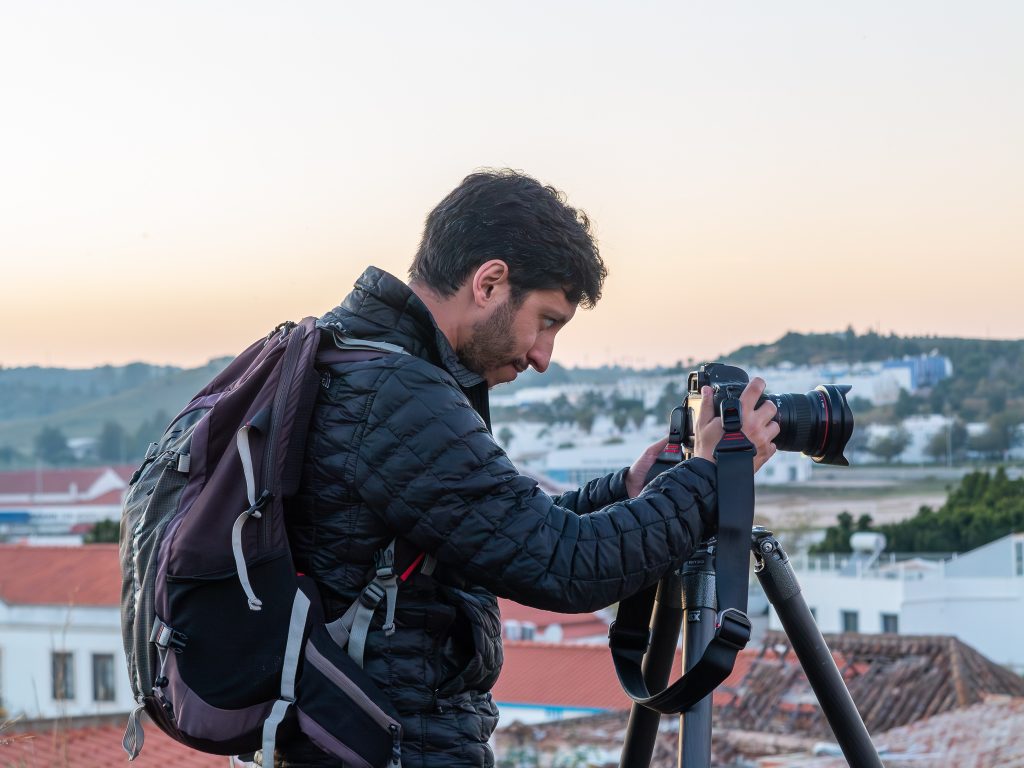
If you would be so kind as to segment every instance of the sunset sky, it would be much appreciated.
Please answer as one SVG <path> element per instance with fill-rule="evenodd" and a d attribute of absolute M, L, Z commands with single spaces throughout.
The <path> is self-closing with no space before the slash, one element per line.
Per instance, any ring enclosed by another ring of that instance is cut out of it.
<path fill-rule="evenodd" d="M 365 266 L 372 263 L 403 277 L 429 209 L 468 173 L 483 166 L 514 167 L 556 186 L 591 216 L 610 274 L 602 302 L 563 330 L 553 359 L 566 365 L 653 364 L 717 357 L 743 344 L 771 341 L 788 331 L 844 330 L 1021 339 L 1024 327 L 1024 3 L 1014 2 L 423 2 L 54 2 L 5 3 L 0 18 L 0 365 L 83 366 L 136 361 L 190 365 L 235 352 L 282 320 L 323 313 L 342 299 Z"/>

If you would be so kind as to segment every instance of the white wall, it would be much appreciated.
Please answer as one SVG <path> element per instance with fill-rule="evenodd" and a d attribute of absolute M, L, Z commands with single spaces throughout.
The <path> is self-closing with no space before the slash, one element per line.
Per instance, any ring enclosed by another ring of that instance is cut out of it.
<path fill-rule="evenodd" d="M 1020 672 L 1024 672 L 1024 578 L 934 578 L 907 583 L 900 634 L 931 634 L 954 635 L 997 663 L 1010 666 Z"/>
<path fill-rule="evenodd" d="M 945 572 L 948 577 L 1010 577 L 1021 574 L 1016 573 L 1017 562 L 1016 556 L 1019 543 L 1024 542 L 1024 535 L 1019 534 L 1015 535 L 1011 534 L 967 553 L 946 564 Z"/>
<path fill-rule="evenodd" d="M 120 630 L 119 608 L 115 607 L 88 608 L 84 607 L 10 606 L 0 602 L 0 683 L 3 687 L 0 693 L 9 717 L 23 713 L 28 718 L 107 714 L 131 711 L 133 706 Z M 51 654 L 57 650 L 74 654 L 74 699 L 58 701 L 53 698 L 52 666 Z M 115 701 L 95 702 L 93 698 L 93 653 L 113 655 Z"/>
<path fill-rule="evenodd" d="M 841 611 L 856 611 L 858 615 L 858 631 L 864 633 L 878 633 L 882 631 L 882 613 L 899 614 L 903 603 L 904 582 L 897 579 L 867 578 L 861 579 L 840 576 L 835 573 L 798 572 L 797 577 L 803 597 L 809 608 L 813 609 L 819 629 L 824 633 L 842 632 Z M 769 628 L 782 629 L 781 624 L 773 607 L 770 611 Z M 905 633 L 901 618 L 899 630 L 901 634 Z"/>

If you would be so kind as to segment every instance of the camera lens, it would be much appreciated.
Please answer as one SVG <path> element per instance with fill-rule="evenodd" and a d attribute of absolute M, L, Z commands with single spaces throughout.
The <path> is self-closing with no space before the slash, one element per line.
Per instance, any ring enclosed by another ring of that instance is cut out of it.
<path fill-rule="evenodd" d="M 849 385 L 820 385 L 807 394 L 767 394 L 763 397 L 773 401 L 779 411 L 774 419 L 780 426 L 780 433 L 774 442 L 779 450 L 803 452 L 819 463 L 843 466 L 850 465 L 843 453 L 854 428 L 854 419 L 846 397 L 850 389 Z"/>

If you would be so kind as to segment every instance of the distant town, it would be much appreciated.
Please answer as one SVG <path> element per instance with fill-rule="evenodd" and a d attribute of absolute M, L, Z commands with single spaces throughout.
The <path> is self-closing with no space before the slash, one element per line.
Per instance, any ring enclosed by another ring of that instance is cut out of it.
<path fill-rule="evenodd" d="M 770 345 L 743 348 L 721 358 L 765 379 L 772 393 L 804 393 L 821 384 L 847 384 L 857 426 L 848 448 L 849 468 L 824 467 L 795 452 L 781 452 L 757 475 L 758 521 L 776 530 L 798 575 L 804 596 L 885 759 L 924 765 L 1000 765 L 1024 759 L 1024 416 L 1024 342 L 884 337 L 847 333 L 787 336 Z M 63 739 L 89 743 L 112 763 L 122 760 L 119 729 L 133 706 L 120 634 L 117 538 L 122 499 L 147 443 L 157 440 L 174 414 L 225 362 L 215 362 L 189 370 L 141 365 L 80 370 L 0 368 L 0 766 L 57 764 L 49 734 L 57 723 Z M 501 766 L 616 766 L 629 702 L 618 685 L 607 650 L 607 631 L 615 608 L 576 616 L 555 614 L 501 601 L 507 662 L 494 694 L 502 715 L 494 746 Z M 666 435 L 669 413 L 684 398 L 691 362 L 653 370 L 560 368 L 495 389 L 490 396 L 494 437 L 518 467 L 552 494 L 629 465 L 648 444 Z M 716 766 L 840 766 L 821 745 L 833 741 L 774 611 L 752 578 L 749 603 L 756 636 L 714 698 Z M 190 752 L 149 727 L 143 757 L 156 764 L 222 765 L 223 759 Z M 995 743 L 1008 762 L 957 762 L 957 754 L 983 755 Z M 994 717 L 1005 725 L 1002 736 L 977 725 Z M 676 765 L 668 746 L 652 765 Z"/>

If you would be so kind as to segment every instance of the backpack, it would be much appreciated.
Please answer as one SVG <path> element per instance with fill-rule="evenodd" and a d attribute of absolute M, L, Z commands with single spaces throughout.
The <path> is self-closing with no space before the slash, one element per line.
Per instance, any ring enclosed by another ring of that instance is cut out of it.
<path fill-rule="evenodd" d="M 400 765 L 401 726 L 389 701 L 360 668 L 366 633 L 378 603 L 387 598 L 386 632 L 394 632 L 394 608 L 398 579 L 394 571 L 394 542 L 377 556 L 377 575 L 345 616 L 326 627 L 315 582 L 296 572 L 285 531 L 285 502 L 298 488 L 307 433 L 321 377 L 315 364 L 370 359 L 405 350 L 385 343 L 356 341 L 321 331 L 312 317 L 297 323 L 284 323 L 241 353 L 174 418 L 131 479 L 122 507 L 119 552 L 122 576 L 121 624 L 130 681 L 138 706 L 130 715 L 123 745 L 132 761 L 143 747 L 142 712 L 173 739 L 204 752 L 237 756 L 263 748 L 263 766 L 273 766 L 275 740 L 303 732 L 319 747 L 350 765 L 371 768 Z"/>

